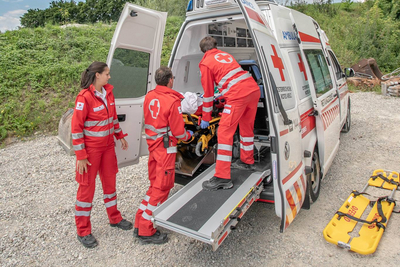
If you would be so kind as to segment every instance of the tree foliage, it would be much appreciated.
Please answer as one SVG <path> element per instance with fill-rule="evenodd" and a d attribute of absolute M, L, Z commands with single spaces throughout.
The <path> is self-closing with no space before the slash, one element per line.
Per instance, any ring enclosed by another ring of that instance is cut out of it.
<path fill-rule="evenodd" d="M 169 15 L 176 16 L 185 16 L 185 8 L 187 4 L 188 0 L 112 0 L 87 0 L 84 2 L 77 2 L 73 0 L 69 1 L 61 0 L 51 1 L 49 8 L 43 10 L 37 9 L 29 9 L 21 18 L 21 26 L 31 28 L 42 27 L 46 24 L 62 25 L 70 23 L 78 23 L 82 24 L 87 23 L 94 23 L 99 22 L 108 23 L 118 21 L 119 17 L 126 2 L 130 2 L 142 6 L 161 11 L 166 11 Z"/>

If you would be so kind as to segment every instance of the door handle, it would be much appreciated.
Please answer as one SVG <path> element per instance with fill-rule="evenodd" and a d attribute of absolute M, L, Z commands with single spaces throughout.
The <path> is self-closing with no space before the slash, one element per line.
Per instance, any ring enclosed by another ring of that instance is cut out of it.
<path fill-rule="evenodd" d="M 124 122 L 126 118 L 126 114 L 119 114 L 121 115 L 117 115 L 118 121 L 120 122 Z"/>

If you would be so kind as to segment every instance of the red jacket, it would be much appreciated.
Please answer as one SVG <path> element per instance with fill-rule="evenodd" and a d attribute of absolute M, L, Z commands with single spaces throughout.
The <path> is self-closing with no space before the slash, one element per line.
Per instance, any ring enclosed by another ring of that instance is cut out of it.
<path fill-rule="evenodd" d="M 191 136 L 189 132 L 186 132 L 181 109 L 181 103 L 182 95 L 178 92 L 164 86 L 157 85 L 155 89 L 150 91 L 145 97 L 144 106 L 145 132 L 149 150 L 152 151 L 163 143 L 163 136 L 168 130 L 169 138 L 169 146 L 176 152 L 177 139 L 189 140 Z"/>
<path fill-rule="evenodd" d="M 76 98 L 74 111 L 71 123 L 72 141 L 73 146 L 77 159 L 80 160 L 87 158 L 86 147 L 103 147 L 114 143 L 114 135 L 118 140 L 128 135 L 123 133 L 118 122 L 114 96 L 112 92 L 114 86 L 107 84 L 103 87 L 106 91 L 107 108 L 101 98 L 94 95 L 95 88 L 92 84 L 88 89 L 82 89 Z"/>
<path fill-rule="evenodd" d="M 214 83 L 218 88 L 219 92 L 221 92 L 227 100 L 232 99 L 240 99 L 256 91 L 260 90 L 257 84 L 249 73 L 241 68 L 232 55 L 215 48 L 206 52 L 199 64 L 200 72 L 201 70 L 201 82 L 204 90 L 203 101 L 203 118 L 206 122 L 211 120 L 211 114 L 213 106 L 214 94 Z"/>

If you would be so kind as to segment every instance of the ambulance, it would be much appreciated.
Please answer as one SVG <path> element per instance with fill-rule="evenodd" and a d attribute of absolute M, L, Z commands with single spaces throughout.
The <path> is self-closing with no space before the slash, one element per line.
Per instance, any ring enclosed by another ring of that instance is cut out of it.
<path fill-rule="evenodd" d="M 217 124 L 215 128 L 215 136 L 210 135 L 208 147 L 200 152 L 194 151 L 196 144 L 179 144 L 176 165 L 176 183 L 185 185 L 154 211 L 152 221 L 156 225 L 209 244 L 216 250 L 236 226 L 251 205 L 256 201 L 274 204 L 276 215 L 281 219 L 280 228 L 281 233 L 291 224 L 301 208 L 309 208 L 311 203 L 316 201 L 320 193 L 321 181 L 327 173 L 339 149 L 340 133 L 350 131 L 350 101 L 346 78 L 353 73 L 351 69 L 342 69 L 329 43 L 327 36 L 315 20 L 306 15 L 271 1 L 237 0 L 190 0 L 187 9 L 186 18 L 179 32 L 170 56 L 169 66 L 175 76 L 174 89 L 182 93 L 189 92 L 199 94 L 203 92 L 198 64 L 203 56 L 199 46 L 200 40 L 206 36 L 213 36 L 217 41 L 219 49 L 232 55 L 240 65 L 254 77 L 261 91 L 255 122 L 254 139 L 255 170 L 232 169 L 233 188 L 228 190 L 204 191 L 201 184 L 212 177 L 215 171 Z M 160 63 L 167 14 L 127 3 L 124 8 L 114 34 L 107 60 L 110 67 L 119 122 L 127 137 L 129 148 L 126 152 L 116 147 L 120 167 L 138 163 L 140 157 L 149 155 L 144 131 L 143 104 L 146 93 L 156 87 L 154 74 Z M 233 161 L 239 157 L 239 139 L 236 135 L 233 146 Z M 187 118 L 193 119 L 190 113 Z"/>

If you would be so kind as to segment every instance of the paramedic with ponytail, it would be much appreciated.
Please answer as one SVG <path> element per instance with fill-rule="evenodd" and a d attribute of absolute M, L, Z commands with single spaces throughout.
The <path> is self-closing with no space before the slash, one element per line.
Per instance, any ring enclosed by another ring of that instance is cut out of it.
<path fill-rule="evenodd" d="M 118 171 L 115 149 L 115 142 L 114 137 L 120 141 L 123 150 L 128 149 L 128 144 L 124 138 L 127 134 L 123 134 L 118 122 L 112 85 L 107 83 L 110 78 L 110 71 L 106 63 L 100 62 L 93 62 L 87 69 L 83 71 L 81 78 L 81 90 L 76 99 L 74 111 L 71 124 L 72 141 L 76 156 L 76 180 L 79 184 L 75 209 L 75 218 L 77 229 L 77 238 L 85 247 L 90 248 L 97 246 L 96 238 L 92 235 L 90 217 L 95 189 L 95 180 L 98 172 L 103 188 L 103 198 L 109 221 L 111 227 L 117 227 L 123 230 L 129 230 L 133 228 L 132 223 L 122 218 L 121 214 L 117 207 L 116 180 L 116 175 Z"/>
<path fill-rule="evenodd" d="M 254 122 L 257 110 L 258 101 L 260 97 L 260 91 L 259 87 L 250 74 L 241 68 L 232 55 L 217 49 L 217 42 L 212 36 L 207 36 L 200 41 L 200 48 L 204 55 L 199 64 L 201 75 L 201 82 L 204 90 L 201 127 L 203 129 L 207 128 L 211 119 L 211 114 L 213 109 L 214 97 L 214 87 L 216 86 L 225 99 L 225 104 L 220 121 L 217 134 L 218 138 L 216 165 L 216 170 L 214 175 L 210 180 L 203 182 L 203 188 L 208 190 L 228 189 L 234 187 L 231 178 L 231 166 L 233 137 L 239 124 L 240 142 L 240 159 L 233 163 L 232 167 L 243 169 L 253 169 L 252 164 L 254 164 L 253 150 L 254 142 Z"/>
<path fill-rule="evenodd" d="M 154 209 L 167 200 L 170 190 L 174 186 L 175 176 L 175 163 L 178 139 L 189 140 L 193 134 L 191 130 L 186 131 L 181 109 L 181 101 L 183 97 L 180 93 L 172 89 L 174 80 L 172 72 L 168 67 L 161 67 L 155 71 L 155 81 L 157 85 L 154 89 L 148 92 L 145 98 L 143 106 L 144 110 L 144 128 L 149 151 L 148 164 L 148 176 L 150 183 L 149 189 L 141 203 L 135 217 L 135 226 L 134 235 L 144 244 L 161 244 L 168 241 L 167 234 L 163 233 L 155 229 L 151 220 Z"/>

